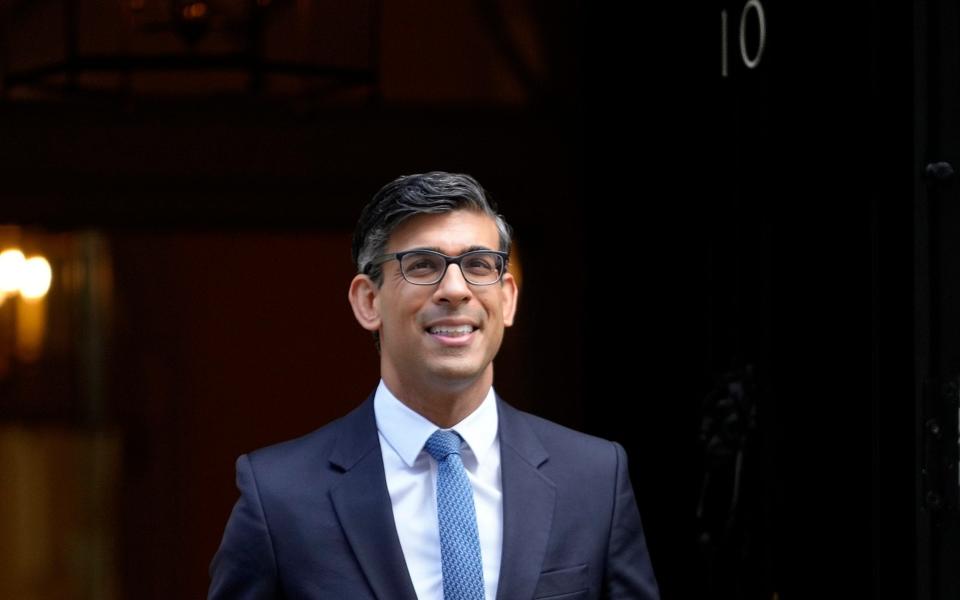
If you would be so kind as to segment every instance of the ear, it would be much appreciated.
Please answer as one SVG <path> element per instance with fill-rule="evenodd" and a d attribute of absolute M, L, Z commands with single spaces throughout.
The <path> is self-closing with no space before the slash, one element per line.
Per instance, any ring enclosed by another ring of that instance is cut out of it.
<path fill-rule="evenodd" d="M 352 279 L 348 293 L 348 298 L 358 323 L 365 329 L 369 331 L 375 331 L 379 330 L 381 323 L 379 304 L 379 289 L 370 277 L 359 273 Z"/>
<path fill-rule="evenodd" d="M 518 299 L 519 288 L 513 275 L 509 272 L 505 272 L 502 279 L 501 289 L 500 291 L 503 297 L 503 315 L 504 325 L 508 327 L 513 325 Z"/>

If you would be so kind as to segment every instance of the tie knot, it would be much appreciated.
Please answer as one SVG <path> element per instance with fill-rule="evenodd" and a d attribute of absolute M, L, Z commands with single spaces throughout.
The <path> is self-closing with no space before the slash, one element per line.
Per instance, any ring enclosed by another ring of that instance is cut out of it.
<path fill-rule="evenodd" d="M 435 460 L 439 462 L 443 460 L 449 455 L 454 453 L 459 454 L 460 447 L 462 438 L 455 431 L 438 429 L 429 437 L 425 444 L 424 448 Z"/>

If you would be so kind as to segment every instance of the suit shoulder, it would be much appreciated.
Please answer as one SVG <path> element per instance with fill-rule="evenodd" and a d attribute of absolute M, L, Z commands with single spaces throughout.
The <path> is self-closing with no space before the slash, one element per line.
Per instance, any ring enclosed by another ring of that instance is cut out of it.
<path fill-rule="evenodd" d="M 318 458 L 328 458 L 330 454 L 345 427 L 349 422 L 363 419 L 365 405 L 361 405 L 349 413 L 338 418 L 310 432 L 295 438 L 289 439 L 250 451 L 247 455 L 255 470 L 268 469 L 274 470 L 280 467 L 290 467 L 304 461 L 315 463 Z"/>

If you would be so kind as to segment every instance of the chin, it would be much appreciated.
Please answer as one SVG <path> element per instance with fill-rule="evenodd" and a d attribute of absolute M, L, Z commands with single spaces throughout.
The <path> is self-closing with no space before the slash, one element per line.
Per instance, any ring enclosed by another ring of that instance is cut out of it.
<path fill-rule="evenodd" d="M 462 365 L 449 364 L 445 365 L 436 365 L 430 372 L 439 380 L 451 383 L 473 381 L 480 378 L 484 375 L 485 369 L 480 368 L 476 365 L 460 364 Z"/>

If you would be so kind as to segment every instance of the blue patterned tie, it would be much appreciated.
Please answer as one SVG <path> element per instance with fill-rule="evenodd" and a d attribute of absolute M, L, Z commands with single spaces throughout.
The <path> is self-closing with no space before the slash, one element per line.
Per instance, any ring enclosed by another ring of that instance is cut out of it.
<path fill-rule="evenodd" d="M 438 462 L 437 501 L 441 550 L 441 560 L 444 600 L 484 600 L 484 588 L 482 563 L 472 488 L 460 457 L 461 437 L 454 431 L 436 430 L 425 443 L 425 450 Z"/>

